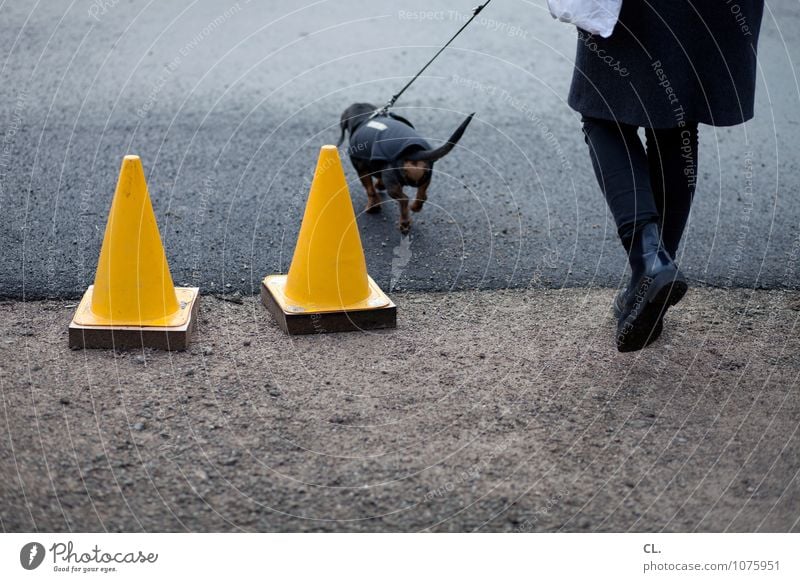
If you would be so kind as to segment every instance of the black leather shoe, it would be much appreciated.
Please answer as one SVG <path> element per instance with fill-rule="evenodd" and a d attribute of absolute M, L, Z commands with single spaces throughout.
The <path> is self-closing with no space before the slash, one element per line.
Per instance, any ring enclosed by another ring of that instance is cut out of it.
<path fill-rule="evenodd" d="M 619 320 L 625 308 L 626 303 L 628 299 L 628 287 L 626 287 L 621 290 L 617 294 L 612 305 L 614 316 Z M 656 323 L 652 333 L 646 342 L 645 347 L 659 338 L 663 330 L 663 317 L 660 317 Z"/>
<path fill-rule="evenodd" d="M 666 251 L 662 248 L 658 226 L 654 223 L 649 223 L 635 234 L 629 248 L 629 261 L 631 265 L 632 275 L 628 290 L 624 291 L 618 299 L 621 304 L 619 309 L 616 343 L 619 352 L 626 352 L 640 350 L 654 341 L 660 336 L 663 328 L 663 318 L 668 308 L 678 303 L 683 297 L 688 289 L 687 281 Z"/>

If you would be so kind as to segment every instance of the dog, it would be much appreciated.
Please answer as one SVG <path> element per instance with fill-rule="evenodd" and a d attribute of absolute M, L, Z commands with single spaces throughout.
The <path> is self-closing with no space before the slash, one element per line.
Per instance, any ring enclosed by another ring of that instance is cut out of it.
<path fill-rule="evenodd" d="M 354 103 L 343 112 L 340 123 L 341 133 L 338 143 L 340 147 L 349 131 L 349 157 L 367 194 L 366 213 L 376 213 L 381 211 L 381 200 L 378 191 L 384 190 L 400 204 L 399 230 L 405 235 L 409 232 L 411 224 L 409 209 L 414 212 L 421 211 L 426 200 L 434 162 L 448 154 L 462 137 L 474 114 L 470 114 L 461 124 L 445 144 L 434 149 L 417 132 L 411 122 L 401 116 L 391 113 L 381 113 L 374 115 L 377 109 L 374 105 L 367 103 Z M 406 186 L 416 188 L 416 197 L 409 205 L 409 199 L 403 191 Z"/>

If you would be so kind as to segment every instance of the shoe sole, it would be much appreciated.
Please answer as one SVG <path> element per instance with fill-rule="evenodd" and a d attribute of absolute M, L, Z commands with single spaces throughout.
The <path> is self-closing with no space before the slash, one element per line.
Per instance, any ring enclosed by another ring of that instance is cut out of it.
<path fill-rule="evenodd" d="M 638 351 L 654 342 L 660 335 L 663 328 L 663 318 L 666 313 L 667 309 L 677 304 L 685 295 L 688 290 L 688 284 L 681 274 L 677 273 L 663 273 L 653 279 L 646 279 L 647 289 L 640 303 L 641 307 L 634 306 L 633 312 L 617 328 L 617 347 L 620 352 Z"/>

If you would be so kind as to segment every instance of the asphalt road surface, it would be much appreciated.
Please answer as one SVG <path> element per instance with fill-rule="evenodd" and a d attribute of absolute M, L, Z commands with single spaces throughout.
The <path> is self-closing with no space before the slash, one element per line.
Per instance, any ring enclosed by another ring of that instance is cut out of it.
<path fill-rule="evenodd" d="M 287 270 L 319 147 L 336 141 L 338 116 L 351 101 L 385 102 L 462 23 L 474 3 L 447 3 L 446 9 L 422 0 L 390 1 L 249 2 L 96 0 L 75 2 L 5 2 L 0 8 L 0 295 L 8 298 L 75 297 L 91 282 L 121 159 L 127 152 L 141 155 L 175 282 L 200 286 L 205 293 L 255 293 L 263 275 Z M 358 216 L 371 274 L 381 285 L 397 290 L 431 290 L 618 285 L 624 276 L 624 258 L 590 168 L 577 114 L 566 105 L 575 41 L 574 29 L 550 19 L 543 0 L 494 2 L 405 95 L 397 107 L 433 141 L 446 138 L 468 112 L 478 113 L 458 148 L 437 166 L 428 206 L 415 219 L 411 238 L 403 240 L 396 227 L 397 204 L 387 201 L 382 216 Z M 680 264 L 694 281 L 726 287 L 796 287 L 798 280 L 800 204 L 798 169 L 800 10 L 796 1 L 769 2 L 762 31 L 756 119 L 742 127 L 722 129 L 702 127 L 698 198 Z M 363 208 L 365 195 L 348 163 L 346 169 L 356 210 Z"/>

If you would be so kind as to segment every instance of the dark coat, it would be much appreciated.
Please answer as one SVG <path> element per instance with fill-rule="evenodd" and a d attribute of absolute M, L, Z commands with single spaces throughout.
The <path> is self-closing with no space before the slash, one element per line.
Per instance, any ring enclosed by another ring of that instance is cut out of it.
<path fill-rule="evenodd" d="M 349 152 L 350 156 L 359 159 L 387 162 L 393 162 L 400 159 L 401 155 L 410 149 L 423 150 L 430 150 L 430 145 L 416 131 L 410 124 L 401 118 L 383 115 L 374 118 L 362 124 L 351 134 Z"/>
<path fill-rule="evenodd" d="M 691 122 L 720 126 L 740 124 L 752 118 L 756 76 L 756 51 L 764 4 L 764 0 L 624 0 L 619 21 L 608 40 L 578 29 L 578 47 L 569 99 L 569 105 L 585 116 L 618 121 L 633 125 L 658 128 L 676 127 Z"/>

